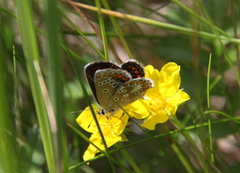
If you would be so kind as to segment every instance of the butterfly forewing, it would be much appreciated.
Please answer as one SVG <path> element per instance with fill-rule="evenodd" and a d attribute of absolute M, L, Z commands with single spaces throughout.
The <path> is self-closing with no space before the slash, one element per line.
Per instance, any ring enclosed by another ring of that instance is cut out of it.
<path fill-rule="evenodd" d="M 94 81 L 94 76 L 97 70 L 106 69 L 120 69 L 120 67 L 110 62 L 104 61 L 98 61 L 100 62 L 95 62 L 89 63 L 86 65 L 85 66 L 85 75 L 86 77 L 93 94 L 96 101 L 99 103 L 97 96 L 97 93 Z"/>

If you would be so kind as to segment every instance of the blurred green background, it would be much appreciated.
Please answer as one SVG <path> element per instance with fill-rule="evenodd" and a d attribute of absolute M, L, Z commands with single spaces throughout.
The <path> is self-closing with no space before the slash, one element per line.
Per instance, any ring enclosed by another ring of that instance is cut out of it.
<path fill-rule="evenodd" d="M 136 59 L 144 65 L 150 64 L 160 70 L 162 66 L 168 62 L 175 62 L 181 66 L 182 89 L 190 95 L 191 99 L 179 109 L 176 116 L 185 132 L 179 131 L 171 121 L 157 126 L 155 130 L 146 134 L 132 123 L 128 128 L 132 130 L 127 135 L 128 141 L 122 143 L 123 146 L 130 145 L 125 149 L 132 158 L 141 172 L 145 173 L 198 172 L 240 172 L 240 139 L 239 135 L 240 95 L 239 43 L 240 1 L 212 0 L 193 0 L 171 1 L 163 0 L 137 1 L 131 0 L 123 1 L 119 0 L 113 1 L 77 1 L 96 7 L 97 11 L 77 7 L 67 1 L 44 0 L 40 1 L 23 0 L 7 1 L 1 0 L 0 5 L 0 80 L 0 173 L 23 172 L 84 172 L 89 173 L 136 172 L 124 157 L 121 150 L 114 152 L 111 156 L 117 160 L 113 169 L 106 157 L 99 158 L 88 165 L 83 163 L 82 156 L 89 143 L 79 135 L 78 131 L 87 136 L 91 136 L 78 126 L 75 120 L 78 115 L 70 112 L 84 110 L 90 102 L 94 102 L 90 89 L 86 82 L 84 75 L 84 66 L 89 62 L 103 60 L 109 60 L 120 64 L 130 58 Z M 100 8 L 109 9 L 116 12 L 133 15 L 131 19 L 117 16 L 108 12 L 102 15 Z M 97 30 L 102 36 L 102 40 L 96 35 Z M 197 153 L 192 143 L 202 152 Z"/>

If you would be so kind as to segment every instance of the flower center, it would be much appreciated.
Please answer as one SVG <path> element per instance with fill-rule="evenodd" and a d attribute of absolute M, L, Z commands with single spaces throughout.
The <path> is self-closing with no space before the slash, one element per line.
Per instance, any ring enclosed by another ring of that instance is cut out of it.
<path fill-rule="evenodd" d="M 152 96 L 151 100 L 149 104 L 150 108 L 151 111 L 155 112 L 159 111 L 163 111 L 166 107 L 167 102 L 166 99 L 167 98 L 162 97 L 162 95 L 158 93 L 155 93 L 153 97 Z"/>

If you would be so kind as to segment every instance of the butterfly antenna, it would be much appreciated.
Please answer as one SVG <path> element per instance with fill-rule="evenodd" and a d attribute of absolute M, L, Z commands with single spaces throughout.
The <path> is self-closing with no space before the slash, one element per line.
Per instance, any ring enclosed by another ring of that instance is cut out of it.
<path fill-rule="evenodd" d="M 85 111 L 83 110 L 78 110 L 80 111 L 74 111 L 70 113 L 73 114 L 79 113 Z"/>

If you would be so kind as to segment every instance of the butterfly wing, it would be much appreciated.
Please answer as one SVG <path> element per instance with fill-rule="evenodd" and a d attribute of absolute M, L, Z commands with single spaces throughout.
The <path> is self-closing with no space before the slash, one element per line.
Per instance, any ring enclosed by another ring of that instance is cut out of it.
<path fill-rule="evenodd" d="M 143 97 L 148 89 L 152 88 L 153 86 L 153 82 L 151 79 L 141 78 L 136 78 L 122 84 L 122 85 L 118 87 L 113 96 L 112 100 L 115 101 L 117 100 L 117 105 L 118 103 L 120 107 L 128 106 L 127 105 Z"/>
<path fill-rule="evenodd" d="M 97 70 L 106 69 L 120 69 L 120 67 L 110 62 L 101 61 L 99 62 L 95 62 L 89 63 L 86 65 L 85 66 L 85 75 L 91 89 L 95 99 L 99 104 L 99 101 L 97 97 L 96 90 L 94 82 L 94 76 Z"/>
<path fill-rule="evenodd" d="M 127 71 L 120 69 L 106 69 L 102 70 L 97 70 L 94 76 L 94 82 L 96 90 L 96 94 L 98 99 L 98 101 L 101 107 L 107 112 L 115 111 L 118 107 L 116 103 L 112 100 L 114 99 L 113 96 L 119 86 L 128 81 L 131 80 L 131 76 Z M 116 104 L 111 104 L 114 103 Z"/>
<path fill-rule="evenodd" d="M 128 71 L 131 75 L 133 79 L 136 78 L 141 78 L 145 76 L 144 70 L 143 69 L 139 63 L 135 60 L 131 59 L 132 60 L 129 60 L 121 65 L 121 68 L 124 70 Z"/>

